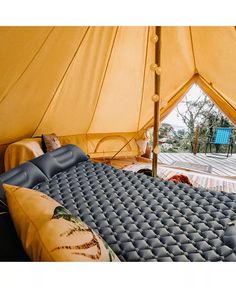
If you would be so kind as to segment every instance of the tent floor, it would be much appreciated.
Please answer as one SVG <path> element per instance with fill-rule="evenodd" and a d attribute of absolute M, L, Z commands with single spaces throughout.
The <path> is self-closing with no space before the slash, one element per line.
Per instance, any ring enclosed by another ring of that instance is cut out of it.
<path fill-rule="evenodd" d="M 226 159 L 221 158 L 216 158 L 208 157 L 204 154 L 200 153 L 195 156 L 190 153 L 162 153 L 159 155 L 158 176 L 162 178 L 167 179 L 176 174 L 182 174 L 187 175 L 194 186 L 207 188 L 208 189 L 218 191 L 232 192 L 236 193 L 236 154 L 234 154 L 230 157 Z M 119 158 L 109 161 L 97 160 L 95 161 L 103 162 L 120 169 L 130 170 L 136 172 L 140 169 L 145 168 L 151 169 L 151 160 L 143 158 Z M 177 161 L 190 163 L 194 163 L 199 165 L 211 165 L 211 173 L 173 166 L 171 165 Z"/>
<path fill-rule="evenodd" d="M 227 158 L 221 154 L 217 155 L 208 154 L 206 155 L 203 153 L 199 153 L 195 155 L 191 153 L 161 153 L 159 156 L 159 161 L 164 164 L 170 165 L 170 166 L 175 162 L 179 162 L 179 161 L 183 162 L 192 163 L 200 165 L 205 166 L 207 165 L 211 167 L 211 175 L 214 175 L 228 177 L 232 177 L 236 179 L 236 153 L 231 156 Z"/>

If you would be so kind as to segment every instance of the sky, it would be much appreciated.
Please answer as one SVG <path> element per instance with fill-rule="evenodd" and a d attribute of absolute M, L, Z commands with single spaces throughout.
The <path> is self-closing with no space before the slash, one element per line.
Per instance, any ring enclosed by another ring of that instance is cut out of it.
<path fill-rule="evenodd" d="M 183 101 L 187 96 L 189 100 L 195 100 L 199 99 L 199 96 L 203 97 L 204 93 L 200 87 L 196 84 L 194 84 L 182 100 L 178 105 L 179 111 L 185 111 L 185 105 L 183 102 Z M 161 122 L 170 124 L 176 129 L 182 129 L 186 128 L 186 126 L 182 120 L 180 116 L 178 116 L 177 108 L 176 108 Z"/>

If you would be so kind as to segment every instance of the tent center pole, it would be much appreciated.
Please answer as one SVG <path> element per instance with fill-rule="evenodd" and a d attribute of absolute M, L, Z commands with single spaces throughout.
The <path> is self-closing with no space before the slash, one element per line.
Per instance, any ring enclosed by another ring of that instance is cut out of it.
<path fill-rule="evenodd" d="M 150 68 L 155 71 L 155 79 L 154 84 L 155 82 L 154 93 L 152 99 L 154 102 L 154 116 L 153 137 L 153 148 L 152 169 L 152 176 L 155 177 L 157 176 L 157 170 L 158 158 L 159 148 L 158 144 L 160 121 L 160 89 L 161 59 L 161 27 L 156 25 L 155 30 L 155 34 L 154 39 L 156 40 L 155 43 L 155 64 L 153 65 L 154 69 Z"/>

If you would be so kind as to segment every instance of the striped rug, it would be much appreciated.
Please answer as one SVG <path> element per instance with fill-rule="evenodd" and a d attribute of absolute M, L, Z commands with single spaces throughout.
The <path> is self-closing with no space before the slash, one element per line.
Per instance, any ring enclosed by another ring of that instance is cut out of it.
<path fill-rule="evenodd" d="M 158 175 L 159 177 L 164 179 L 168 179 L 174 175 L 181 174 L 188 176 L 188 177 L 193 185 L 192 186 L 205 188 L 210 190 L 236 193 L 236 181 L 230 179 L 214 176 L 202 174 L 196 172 L 180 170 L 175 168 L 163 167 L 159 165 L 158 168 Z M 151 164 L 147 163 L 137 163 L 125 167 L 124 170 L 128 170 L 136 172 L 141 169 L 142 169 L 146 168 L 151 169 Z"/>

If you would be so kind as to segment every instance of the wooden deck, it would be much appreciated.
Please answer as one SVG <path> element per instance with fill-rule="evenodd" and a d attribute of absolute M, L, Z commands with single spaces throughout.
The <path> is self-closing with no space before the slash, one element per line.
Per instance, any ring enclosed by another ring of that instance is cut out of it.
<path fill-rule="evenodd" d="M 163 166 L 171 167 L 176 169 L 180 167 L 173 166 L 174 161 L 179 161 L 187 163 L 191 163 L 199 165 L 208 165 L 211 167 L 211 171 L 209 172 L 187 168 L 182 167 L 185 170 L 194 171 L 205 174 L 209 174 L 213 176 L 229 177 L 236 179 L 236 154 L 234 154 L 230 157 L 227 158 L 213 155 L 209 155 L 210 157 L 207 156 L 203 153 L 198 153 L 196 156 L 191 153 L 160 153 L 158 158 L 158 162 Z M 117 168 L 123 168 L 130 165 L 134 164 L 138 162 L 143 162 L 144 158 L 138 160 L 134 158 L 122 158 L 120 159 L 118 158 L 111 161 L 107 163 Z M 147 160 L 144 162 L 151 162 L 151 160 Z"/>
<path fill-rule="evenodd" d="M 228 158 L 218 158 L 208 157 L 204 154 L 199 153 L 195 156 L 190 153 L 160 153 L 158 160 L 159 160 L 158 169 L 157 173 L 160 178 L 168 179 L 174 175 L 179 174 L 183 174 L 187 176 L 192 184 L 196 187 L 203 187 L 210 190 L 219 191 L 223 191 L 232 193 L 236 193 L 236 154 Z M 116 168 L 128 170 L 136 172 L 141 169 L 146 168 L 151 169 L 152 167 L 151 160 L 143 158 L 128 157 L 126 158 L 117 158 L 110 161 L 110 160 L 105 161 L 106 164 L 113 166 Z M 197 166 L 202 165 L 206 166 L 209 165 L 211 166 L 211 173 L 207 173 L 199 170 L 195 170 L 191 169 L 173 166 L 174 161 L 181 161 L 181 162 L 197 164 Z M 100 162 L 105 162 L 98 159 L 96 161 Z"/>
<path fill-rule="evenodd" d="M 234 154 L 230 157 L 226 158 L 221 156 L 211 155 L 209 153 L 209 157 L 202 153 L 197 154 L 196 156 L 191 153 L 160 153 L 158 160 L 160 162 L 169 166 L 173 165 L 174 161 L 178 161 L 197 164 L 204 165 L 210 165 L 211 167 L 211 174 L 214 175 L 230 177 L 236 177 L 236 154 Z"/>

